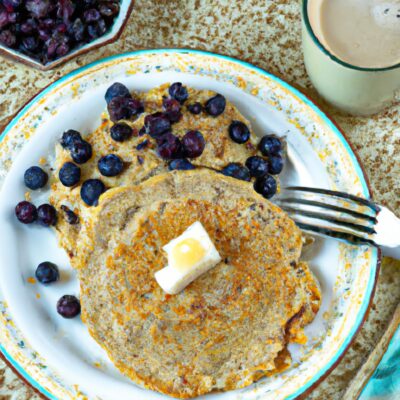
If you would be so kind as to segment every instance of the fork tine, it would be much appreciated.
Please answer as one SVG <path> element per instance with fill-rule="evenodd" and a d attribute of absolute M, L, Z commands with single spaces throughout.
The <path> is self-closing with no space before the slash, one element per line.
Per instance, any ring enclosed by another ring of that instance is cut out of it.
<path fill-rule="evenodd" d="M 276 200 L 276 203 L 289 213 L 300 229 L 324 236 L 328 236 L 354 244 L 366 243 L 369 244 L 374 244 L 373 236 L 376 232 L 374 228 L 377 222 L 377 214 L 381 208 L 369 200 L 365 199 L 346 193 L 329 190 L 297 186 L 291 186 L 284 189 Z"/>
<path fill-rule="evenodd" d="M 349 200 L 353 201 L 361 205 L 366 206 L 377 213 L 381 210 L 378 205 L 369 200 L 361 198 L 360 197 L 343 192 L 335 191 L 324 189 L 310 188 L 308 187 L 296 186 L 285 187 L 286 190 L 294 191 L 298 191 L 312 193 L 321 194 L 331 196 L 338 198 Z"/>
<path fill-rule="evenodd" d="M 353 217 L 366 220 L 374 224 L 378 223 L 375 217 L 370 215 L 355 211 L 349 209 L 318 201 L 311 200 L 300 198 L 289 197 L 277 198 L 277 203 L 282 204 L 282 207 L 288 204 L 298 204 L 312 206 L 337 212 L 341 213 L 346 214 Z"/>
<path fill-rule="evenodd" d="M 351 222 L 346 221 L 318 212 L 314 211 L 304 210 L 285 205 L 283 208 L 289 213 L 314 219 L 332 223 L 341 227 L 349 228 L 356 231 L 360 231 L 364 233 L 371 234 L 371 235 L 376 233 L 374 228 L 367 226 L 358 224 Z"/>
<path fill-rule="evenodd" d="M 374 228 L 368 227 L 370 226 L 360 225 L 355 223 L 342 220 L 332 216 L 315 211 L 304 210 L 300 210 L 296 208 L 288 206 L 285 206 L 285 210 L 290 213 L 295 213 L 295 214 L 314 219 L 318 219 L 327 222 L 331 222 L 342 227 L 350 228 L 356 231 L 360 231 L 372 235 L 376 233 Z"/>
<path fill-rule="evenodd" d="M 299 222 L 296 221 L 296 225 L 302 230 L 310 232 L 319 235 L 331 237 L 352 244 L 366 244 L 375 245 L 375 243 L 370 239 L 357 236 L 353 235 L 349 233 L 334 231 L 329 228 L 319 227 Z"/>
<path fill-rule="evenodd" d="M 297 212 L 292 212 L 285 209 L 290 216 L 301 229 L 305 229 L 306 226 L 307 229 L 316 233 L 327 235 L 333 237 L 340 237 L 344 236 L 348 241 L 355 242 L 354 238 L 359 238 L 358 241 L 362 240 L 369 242 L 373 241 L 373 237 L 370 233 L 359 230 L 349 226 L 340 225 L 333 222 L 319 219 L 298 214 Z"/>

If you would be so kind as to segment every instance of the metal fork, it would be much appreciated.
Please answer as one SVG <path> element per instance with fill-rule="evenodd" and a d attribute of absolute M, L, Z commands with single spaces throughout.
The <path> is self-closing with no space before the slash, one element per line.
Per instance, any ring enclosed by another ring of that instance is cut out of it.
<path fill-rule="evenodd" d="M 369 200 L 343 192 L 299 186 L 285 187 L 278 196 L 274 199 L 276 204 L 286 211 L 302 230 L 317 235 L 327 236 L 353 244 L 366 244 L 381 247 L 385 255 L 400 259 L 400 220 L 388 209 Z"/>

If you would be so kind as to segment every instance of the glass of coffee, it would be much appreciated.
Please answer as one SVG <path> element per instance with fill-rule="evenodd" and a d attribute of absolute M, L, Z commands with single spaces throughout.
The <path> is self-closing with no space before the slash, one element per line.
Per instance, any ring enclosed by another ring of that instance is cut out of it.
<path fill-rule="evenodd" d="M 400 0 L 303 0 L 303 50 L 306 68 L 313 84 L 321 95 L 329 102 L 339 108 L 356 115 L 367 115 L 374 114 L 400 99 Z"/>

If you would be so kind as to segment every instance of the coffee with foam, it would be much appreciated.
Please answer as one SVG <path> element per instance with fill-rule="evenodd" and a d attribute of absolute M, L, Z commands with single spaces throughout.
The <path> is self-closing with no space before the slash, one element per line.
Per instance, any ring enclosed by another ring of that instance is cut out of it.
<path fill-rule="evenodd" d="M 345 62 L 355 66 L 369 68 L 383 68 L 393 66 L 400 63 L 400 0 L 310 0 L 309 5 L 309 17 L 314 32 L 323 45 L 338 58 Z"/>

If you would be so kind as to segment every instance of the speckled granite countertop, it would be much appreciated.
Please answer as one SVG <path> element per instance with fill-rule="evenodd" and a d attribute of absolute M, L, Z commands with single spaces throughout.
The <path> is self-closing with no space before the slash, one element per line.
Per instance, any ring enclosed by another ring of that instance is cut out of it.
<path fill-rule="evenodd" d="M 400 105 L 396 105 L 385 112 L 370 118 L 355 118 L 337 112 L 322 101 L 313 89 L 305 71 L 301 51 L 301 21 L 300 16 L 301 0 L 136 0 L 135 8 L 127 27 L 119 41 L 74 60 L 53 71 L 42 72 L 1 59 L 0 68 L 0 130 L 17 110 L 43 87 L 71 70 L 100 58 L 113 54 L 145 48 L 174 47 L 191 47 L 225 54 L 248 61 L 275 74 L 305 92 L 336 120 L 358 152 L 371 182 L 376 201 L 388 206 L 400 215 Z M 400 300 L 400 267 L 393 261 L 385 260 L 382 269 L 373 306 L 367 321 L 348 353 L 331 375 L 307 398 L 333 400 L 340 399 L 346 387 L 384 332 L 386 324 Z M 0 400 L 10 399 L 15 400 L 38 399 L 31 389 L 27 388 L 4 363 L 0 360 Z"/>

